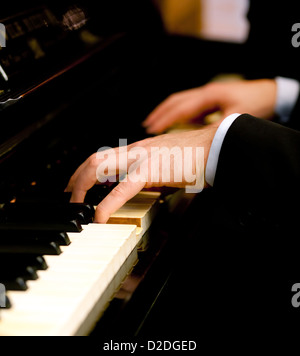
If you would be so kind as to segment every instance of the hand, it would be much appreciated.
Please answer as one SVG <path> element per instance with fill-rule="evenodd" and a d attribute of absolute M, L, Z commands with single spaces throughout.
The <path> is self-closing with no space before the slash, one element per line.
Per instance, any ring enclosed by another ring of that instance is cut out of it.
<path fill-rule="evenodd" d="M 104 183 L 109 177 L 127 174 L 126 179 L 121 181 L 106 197 L 97 207 L 95 215 L 95 222 L 106 223 L 110 216 L 141 190 L 145 188 L 166 186 L 173 187 L 202 190 L 206 185 L 204 174 L 211 144 L 219 123 L 215 123 L 198 130 L 181 133 L 163 135 L 137 142 L 126 147 L 111 149 L 93 154 L 77 170 L 71 178 L 65 191 L 72 192 L 71 202 L 83 202 L 87 191 L 100 181 Z"/>
<path fill-rule="evenodd" d="M 220 110 L 222 114 L 222 119 L 231 114 L 237 112 L 244 113 L 246 112 L 260 118 L 271 118 L 274 114 L 274 110 L 276 102 L 276 84 L 275 80 L 261 79 L 260 80 L 227 82 L 212 82 L 201 87 L 173 94 L 160 104 L 146 119 L 142 124 L 146 128 L 148 133 L 161 133 L 171 126 L 176 123 L 188 122 L 192 119 L 199 117 L 204 117 L 205 114 L 214 112 Z"/>

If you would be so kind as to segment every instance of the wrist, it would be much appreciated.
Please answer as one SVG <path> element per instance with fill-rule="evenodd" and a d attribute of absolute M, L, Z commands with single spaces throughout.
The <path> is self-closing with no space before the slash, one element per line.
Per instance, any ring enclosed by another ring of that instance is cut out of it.
<path fill-rule="evenodd" d="M 212 127 L 212 133 L 215 131 L 210 145 L 207 159 L 205 162 L 205 181 L 207 185 L 213 186 L 218 164 L 219 157 L 224 139 L 225 139 L 226 134 L 232 124 L 240 115 L 239 113 L 235 113 L 228 116 L 223 120 L 216 124 L 219 125 Z"/>

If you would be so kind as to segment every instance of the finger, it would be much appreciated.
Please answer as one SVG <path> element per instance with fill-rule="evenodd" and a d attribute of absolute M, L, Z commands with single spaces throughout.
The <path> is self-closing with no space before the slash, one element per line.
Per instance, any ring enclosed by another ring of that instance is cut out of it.
<path fill-rule="evenodd" d="M 98 182 L 97 175 L 97 169 L 105 159 L 109 161 L 113 153 L 118 152 L 118 149 L 111 149 L 98 153 L 94 154 L 87 159 L 76 171 L 70 179 L 66 188 L 65 187 L 65 192 L 72 192 L 71 202 L 83 202 L 87 191 L 94 186 Z M 112 164 L 115 162 L 114 160 Z"/>
<path fill-rule="evenodd" d="M 181 102 L 183 94 L 179 95 L 175 95 L 171 96 L 164 101 L 160 104 L 150 113 L 146 119 L 142 124 L 145 128 L 151 125 L 155 122 L 160 120 L 164 115 L 180 102 Z"/>
<path fill-rule="evenodd" d="M 128 176 L 127 182 L 124 181 L 118 184 L 118 186 L 113 189 L 101 202 L 96 208 L 95 217 L 95 223 L 106 223 L 111 215 L 123 206 L 126 202 L 132 198 L 137 194 L 144 188 L 146 183 L 141 181 L 137 182 L 132 182 Z"/>
<path fill-rule="evenodd" d="M 94 155 L 90 157 L 80 165 L 70 179 L 67 185 L 67 186 L 64 191 L 67 192 L 72 192 L 73 188 L 74 185 L 78 178 L 87 168 L 90 163 L 91 158 L 94 156 Z"/>
<path fill-rule="evenodd" d="M 188 120 L 185 115 L 183 115 L 181 111 L 180 112 L 178 108 L 176 108 L 171 111 L 167 113 L 156 121 L 151 123 L 146 129 L 147 133 L 152 134 L 160 134 L 164 132 L 167 129 L 172 126 L 176 123 L 182 122 L 186 120 Z"/>
<path fill-rule="evenodd" d="M 86 194 L 88 190 L 92 188 L 97 182 L 97 177 L 96 172 L 98 161 L 94 158 L 85 162 L 76 172 L 71 179 L 71 181 L 67 188 L 72 192 L 71 202 L 83 202 Z"/>
<path fill-rule="evenodd" d="M 72 203 L 80 203 L 84 202 L 85 197 L 87 192 L 87 190 L 75 189 L 77 190 L 72 191 L 72 195 L 70 201 Z"/>
<path fill-rule="evenodd" d="M 198 108 L 192 103 L 183 101 L 172 107 L 172 108 L 156 121 L 151 123 L 151 124 L 147 129 L 147 133 L 161 133 L 171 126 L 175 124 L 175 123 L 179 123 L 186 122 L 194 118 L 198 113 Z"/>
<path fill-rule="evenodd" d="M 70 201 L 70 202 L 75 203 L 80 203 L 84 202 L 85 197 L 88 190 L 92 188 L 97 182 L 97 180 L 95 170 L 90 168 L 82 172 L 77 178 L 73 185 L 72 190 L 71 189 L 72 195 Z"/>
<path fill-rule="evenodd" d="M 64 191 L 65 192 L 72 192 L 73 188 L 74 185 L 81 171 L 81 165 L 75 172 L 70 179 Z"/>
<path fill-rule="evenodd" d="M 223 99 L 221 94 L 216 90 L 215 86 L 210 85 L 206 85 L 202 87 L 193 89 L 174 95 L 175 99 L 169 101 L 169 105 L 164 106 L 161 110 L 154 112 L 152 117 L 147 121 L 147 133 L 161 133 L 176 122 L 186 122 L 195 118 L 202 114 L 204 112 L 213 110 L 213 108 L 218 107 L 220 103 Z"/>
<path fill-rule="evenodd" d="M 152 123 L 160 120 L 162 116 L 163 116 L 169 111 L 173 108 L 175 108 L 180 104 L 184 102 L 190 98 L 190 97 L 198 92 L 199 92 L 199 88 L 195 88 L 193 89 L 185 90 L 171 95 L 160 104 L 153 110 L 142 124 L 146 127 L 151 125 Z"/>

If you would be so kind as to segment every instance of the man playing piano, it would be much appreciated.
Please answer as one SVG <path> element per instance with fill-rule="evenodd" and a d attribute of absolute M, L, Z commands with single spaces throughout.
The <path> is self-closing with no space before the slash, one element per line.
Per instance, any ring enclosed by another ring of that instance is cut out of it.
<path fill-rule="evenodd" d="M 289 325 L 297 314 L 290 304 L 290 290 L 299 277 L 295 268 L 298 242 L 293 231 L 299 214 L 298 203 L 300 196 L 299 182 L 300 176 L 300 133 L 282 125 L 246 114 L 235 114 L 245 112 L 267 119 L 272 117 L 276 112 L 284 117 L 297 115 L 291 110 L 298 94 L 298 86 L 294 83 L 293 94 L 288 96 L 294 103 L 286 102 L 280 96 L 281 78 L 276 80 L 245 81 L 233 83 L 215 83 L 171 96 L 150 114 L 144 123 L 150 133 L 160 133 L 175 122 L 188 120 L 199 115 L 208 109 L 218 107 L 223 115 L 221 120 L 197 130 L 182 133 L 159 135 L 128 146 L 128 152 L 131 148 L 144 147 L 149 154 L 147 158 L 161 160 L 157 157 L 150 156 L 151 148 L 179 146 L 183 151 L 185 147 L 203 147 L 202 163 L 203 171 L 197 171 L 196 155 L 191 155 L 193 171 L 204 176 L 204 187 L 213 192 L 214 203 L 206 206 L 213 218 L 209 218 L 211 225 L 207 222 L 205 217 L 198 222 L 198 232 L 194 247 L 187 250 L 187 256 L 182 256 L 183 261 L 177 274 L 177 283 L 170 283 L 169 291 L 176 291 L 176 297 L 169 293 L 156 315 L 159 321 L 154 321 L 158 333 L 167 331 L 199 334 L 199 330 L 193 326 L 197 323 L 208 325 L 207 334 L 212 337 L 213 321 L 230 333 L 240 333 L 244 337 L 250 336 L 252 322 L 256 321 L 255 342 L 264 333 L 282 332 L 282 325 Z M 160 181 L 151 181 L 151 174 L 147 171 L 146 179 L 136 182 L 130 181 L 130 174 L 97 206 L 95 221 L 104 224 L 111 214 L 145 187 L 163 186 L 184 187 L 194 183 L 182 176 L 181 182 L 164 181 L 160 170 Z M 95 154 L 80 166 L 70 180 L 66 190 L 72 192 L 72 202 L 83 201 L 86 193 L 97 181 L 96 173 L 99 165 L 104 160 Z M 201 275 L 200 295 L 194 304 L 187 300 L 188 283 L 198 279 Z M 207 212 L 201 192 L 192 212 L 196 221 Z M 122 165 L 108 168 L 124 174 L 124 159 L 129 170 L 135 162 L 125 155 Z M 170 160 L 170 169 L 174 177 L 182 155 Z M 229 317 L 235 325 L 227 330 Z M 125 147 L 113 149 L 117 156 Z M 210 288 L 215 288 L 215 282 L 218 286 L 214 293 L 209 293 Z M 178 290 L 178 280 L 182 282 Z M 119 160 L 106 161 L 115 163 Z M 172 314 L 171 321 L 166 322 Z"/>
<path fill-rule="evenodd" d="M 204 77 L 203 68 L 217 68 L 222 71 L 241 69 L 249 79 L 262 78 L 266 79 L 225 83 L 214 83 L 173 94 L 162 103 L 149 115 L 144 124 L 149 134 L 160 134 L 175 123 L 185 122 L 217 109 L 221 111 L 221 120 L 196 131 L 163 135 L 141 141 L 127 147 L 141 146 L 151 153 L 151 147 L 202 147 L 204 152 L 202 164 L 205 190 L 199 194 L 189 212 L 196 227 L 188 226 L 186 230 L 194 230 L 195 238 L 191 241 L 187 239 L 188 231 L 183 237 L 177 268 L 145 328 L 144 335 L 199 336 L 202 342 L 208 340 L 211 349 L 216 342 L 222 345 L 237 345 L 237 340 L 248 340 L 244 345 L 258 345 L 277 346 L 283 339 L 283 332 L 297 330 L 297 310 L 291 306 L 292 286 L 299 281 L 297 248 L 299 244 L 294 232 L 299 213 L 300 143 L 300 133 L 284 126 L 299 130 L 299 84 L 295 81 L 278 77 L 273 81 L 274 76 L 297 77 L 298 60 L 295 51 L 291 46 L 291 26 L 297 19 L 291 10 L 290 2 L 283 6 L 275 4 L 265 6 L 262 2 L 251 1 L 249 17 L 252 26 L 245 53 L 233 46 L 227 48 L 208 44 L 208 50 L 179 51 L 175 41 L 174 64 L 168 63 L 177 75 L 178 63 L 185 63 L 182 77 L 190 79 L 191 72 L 196 81 Z M 163 185 L 183 187 L 194 183 L 185 181 L 183 175 L 181 182 L 167 181 L 151 182 L 151 176 L 147 176 L 148 180 L 139 183 L 121 182 L 98 206 L 96 212 L 96 222 L 105 223 L 109 216 L 142 188 Z M 70 180 L 67 190 L 72 192 L 72 201 L 83 201 L 87 190 L 97 182 L 96 170 L 100 162 L 95 154 L 82 164 Z M 280 63 L 273 59 L 281 53 Z M 175 156 L 172 169 L 178 167 Z M 254 116 L 234 114 L 246 112 Z M 195 172 L 197 162 L 191 161 Z"/>

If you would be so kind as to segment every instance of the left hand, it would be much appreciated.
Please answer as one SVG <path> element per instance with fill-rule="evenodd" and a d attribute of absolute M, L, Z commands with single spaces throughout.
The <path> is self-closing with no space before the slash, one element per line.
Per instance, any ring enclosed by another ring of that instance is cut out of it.
<path fill-rule="evenodd" d="M 260 118 L 270 119 L 274 114 L 276 99 L 277 84 L 275 80 L 267 79 L 261 79 L 257 80 L 245 80 L 230 82 L 212 82 L 200 87 L 172 94 L 152 111 L 143 123 L 148 133 L 160 134 L 176 123 L 183 123 L 199 117 L 204 117 L 205 114 L 214 112 L 218 110 L 221 111 L 222 119 L 235 112 L 247 113 Z"/>

